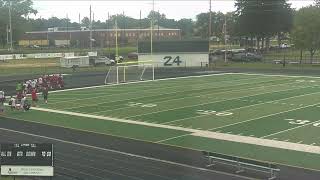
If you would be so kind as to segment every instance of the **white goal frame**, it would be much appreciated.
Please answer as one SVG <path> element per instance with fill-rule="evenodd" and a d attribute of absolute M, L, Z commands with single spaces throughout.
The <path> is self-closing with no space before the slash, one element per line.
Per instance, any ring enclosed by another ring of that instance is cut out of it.
<path fill-rule="evenodd" d="M 139 80 L 143 81 L 142 80 L 144 79 L 142 79 L 147 67 L 151 67 L 152 71 L 152 79 L 151 79 L 152 81 L 155 80 L 154 65 L 155 64 L 145 64 L 141 65 L 130 65 L 126 66 L 128 65 L 120 66 L 111 66 L 108 71 L 107 71 L 105 80 L 105 84 L 107 84 L 108 76 L 109 78 L 112 68 L 116 67 L 116 84 L 120 84 L 119 73 L 119 69 L 123 69 L 123 79 L 124 77 L 123 81 L 126 82 L 126 69 L 132 67 L 139 67 L 143 68 L 139 78 Z"/>

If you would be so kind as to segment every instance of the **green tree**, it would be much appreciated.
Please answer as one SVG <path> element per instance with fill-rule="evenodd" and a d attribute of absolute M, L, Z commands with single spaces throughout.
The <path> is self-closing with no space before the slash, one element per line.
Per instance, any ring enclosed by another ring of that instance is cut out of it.
<path fill-rule="evenodd" d="M 296 14 L 294 20 L 294 24 L 291 36 L 296 47 L 302 50 L 309 50 L 311 56 L 310 60 L 312 64 L 313 57 L 316 51 L 320 49 L 320 30 L 319 32 L 320 26 L 320 7 L 314 6 L 308 6 L 310 7 L 306 7 L 299 9 Z"/>
<path fill-rule="evenodd" d="M 290 6 L 287 2 L 287 0 L 254 0 L 256 1 L 248 0 L 236 0 L 235 6 L 237 7 L 235 14 L 237 18 L 237 30 L 240 35 L 253 38 L 254 37 L 262 42 L 262 47 L 264 47 L 264 42 L 266 42 L 266 46 L 269 47 L 269 40 L 271 36 L 278 35 L 283 32 L 289 32 L 292 26 L 293 16 L 293 11 Z M 259 42 L 258 45 L 259 48 Z"/>
<path fill-rule="evenodd" d="M 16 41 L 19 39 L 26 29 L 28 22 L 26 18 L 29 14 L 35 14 L 38 12 L 32 8 L 33 2 L 30 0 L 13 0 L 15 1 L 11 1 L 11 10 L 12 24 L 13 40 Z M 9 11 L 10 1 L 8 0 L 0 0 L 0 43 L 1 43 L 3 47 L 6 43 L 6 28 L 8 24 L 9 26 Z"/>
<path fill-rule="evenodd" d="M 226 19 L 227 26 L 227 30 L 226 30 L 229 35 L 233 36 L 234 34 L 235 21 L 233 13 L 230 13 L 224 14 L 221 12 L 212 12 L 212 18 L 211 23 L 212 35 L 218 37 L 221 39 L 225 38 L 224 37 L 223 29 Z M 209 13 L 202 13 L 197 15 L 197 19 L 195 24 L 194 31 L 195 35 L 204 38 L 208 38 L 209 22 Z"/>
<path fill-rule="evenodd" d="M 194 27 L 192 19 L 182 19 L 178 21 L 177 24 L 178 28 L 181 29 L 181 36 L 184 38 L 188 39 L 192 37 L 193 29 L 193 25 Z"/>

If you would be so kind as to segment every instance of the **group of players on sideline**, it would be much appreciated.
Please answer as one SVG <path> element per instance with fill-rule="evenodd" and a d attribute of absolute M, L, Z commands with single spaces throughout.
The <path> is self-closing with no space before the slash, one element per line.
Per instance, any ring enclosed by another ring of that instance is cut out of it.
<path fill-rule="evenodd" d="M 16 96 L 11 96 L 8 102 L 8 103 L 11 108 L 11 110 L 16 110 L 14 109 L 25 111 L 29 110 L 31 106 L 36 106 L 38 101 L 38 93 L 41 92 L 45 103 L 47 104 L 48 102 L 48 91 L 51 90 L 56 89 L 60 89 L 64 87 L 64 83 L 63 76 L 60 74 L 54 74 L 52 75 L 44 75 L 36 79 L 28 80 L 24 82 L 18 82 L 16 86 Z M 4 104 L 6 101 L 5 93 L 4 91 L 0 91 L 0 113 L 3 113 L 5 108 L 4 109 Z M 32 105 L 27 99 L 27 95 L 31 93 Z"/>

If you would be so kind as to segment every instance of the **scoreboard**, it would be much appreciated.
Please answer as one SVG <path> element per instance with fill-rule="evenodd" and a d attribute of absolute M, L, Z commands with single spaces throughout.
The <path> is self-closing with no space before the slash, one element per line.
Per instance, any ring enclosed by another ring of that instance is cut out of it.
<path fill-rule="evenodd" d="M 209 41 L 205 40 L 183 40 L 173 41 L 168 40 L 164 41 L 156 41 L 152 42 L 152 54 L 151 51 L 151 42 L 143 41 L 138 42 L 138 60 L 139 64 L 143 64 L 146 62 L 152 61 L 155 67 L 199 67 L 206 66 L 209 62 Z"/>
<path fill-rule="evenodd" d="M 138 57 L 139 61 L 138 59 L 139 64 L 143 64 L 152 60 L 153 65 L 156 67 L 200 67 L 204 66 L 209 63 L 209 54 L 207 53 L 156 53 L 151 56 L 150 54 L 139 54 Z"/>
<path fill-rule="evenodd" d="M 53 176 L 53 169 L 54 165 L 53 162 L 54 158 L 53 153 L 53 145 L 46 143 L 37 143 L 33 144 L 0 144 L 0 159 L 1 175 L 18 176 Z"/>

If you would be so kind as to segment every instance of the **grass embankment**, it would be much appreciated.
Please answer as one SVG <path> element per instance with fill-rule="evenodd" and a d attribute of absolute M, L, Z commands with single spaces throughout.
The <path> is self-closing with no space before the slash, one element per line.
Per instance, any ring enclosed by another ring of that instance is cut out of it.
<path fill-rule="evenodd" d="M 59 62 L 59 58 L 51 58 L 49 59 L 34 59 L 12 60 L 8 60 L 5 62 L 0 62 L 0 76 L 6 75 L 27 74 L 41 74 L 64 73 L 72 73 L 72 68 L 61 68 Z M 48 49 L 42 50 L 29 50 L 24 53 L 37 53 L 44 52 L 42 53 L 53 52 L 74 52 L 79 55 L 87 52 L 91 50 L 87 49 L 83 50 L 75 49 L 70 49 L 70 51 L 67 49 L 55 49 L 52 51 L 47 51 Z M 99 67 L 89 67 L 79 68 L 76 70 L 82 72 L 101 71 L 106 71 L 106 66 L 101 66 Z M 127 57 L 128 53 L 136 51 L 136 47 L 120 47 L 119 50 L 119 55 Z M 106 55 L 111 54 L 116 52 L 115 48 L 106 48 L 98 50 L 98 55 Z"/>

